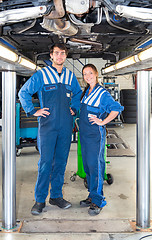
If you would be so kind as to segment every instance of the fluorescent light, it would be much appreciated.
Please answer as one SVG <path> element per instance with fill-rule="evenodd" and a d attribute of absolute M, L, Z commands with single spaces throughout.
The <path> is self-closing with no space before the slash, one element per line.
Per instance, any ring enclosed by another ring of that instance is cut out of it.
<path fill-rule="evenodd" d="M 36 65 L 30 61 L 22 57 L 20 57 L 19 64 L 30 69 L 35 70 L 36 69 Z"/>
<path fill-rule="evenodd" d="M 140 62 L 139 56 L 138 55 L 134 55 L 134 58 L 136 63 L 139 62 Z"/>
<path fill-rule="evenodd" d="M 132 57 L 130 57 L 117 63 L 117 64 L 115 65 L 117 70 L 118 69 L 128 66 L 129 66 L 137 62 L 135 60 L 133 55 Z"/>
<path fill-rule="evenodd" d="M 35 64 L 27 59 L 24 59 L 26 58 L 20 56 L 11 50 L 0 43 L 0 58 L 2 58 L 6 60 L 7 62 L 7 60 L 16 63 L 14 62 L 18 62 L 21 65 L 32 70 L 36 70 L 37 67 L 36 64 Z"/>
<path fill-rule="evenodd" d="M 1 44 L 0 45 L 0 57 L 4 58 L 5 59 L 13 62 L 17 62 L 18 58 L 18 55 L 14 52 Z"/>
<path fill-rule="evenodd" d="M 142 61 L 152 58 L 152 47 L 151 47 L 147 49 L 143 51 L 142 51 L 139 53 L 133 56 L 127 58 L 121 61 L 120 61 L 114 65 L 113 65 L 102 70 L 102 72 L 103 74 L 119 69 L 132 65 L 139 62 L 143 63 L 142 62 Z"/>
<path fill-rule="evenodd" d="M 104 72 L 102 73 L 107 73 L 115 70 L 115 65 L 112 65 L 102 70 Z"/>
<path fill-rule="evenodd" d="M 145 60 L 151 58 L 152 58 L 152 47 L 149 48 L 143 51 L 138 54 L 138 57 L 140 61 Z"/>
<path fill-rule="evenodd" d="M 119 62 L 114 65 L 113 65 L 102 70 L 102 72 L 103 74 L 111 72 L 115 70 L 120 69 L 122 68 L 133 64 L 136 63 L 136 60 L 133 55 L 132 57 L 130 57 Z"/>

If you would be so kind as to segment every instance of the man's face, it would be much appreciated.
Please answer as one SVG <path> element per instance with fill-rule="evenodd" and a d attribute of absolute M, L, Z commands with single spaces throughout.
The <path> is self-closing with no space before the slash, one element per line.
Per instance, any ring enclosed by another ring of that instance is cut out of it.
<path fill-rule="evenodd" d="M 67 55 L 66 57 L 66 53 L 65 50 L 62 50 L 57 47 L 54 47 L 53 52 L 54 53 L 50 53 L 51 59 L 52 59 L 54 64 L 57 65 L 63 65 L 64 61 L 65 62 Z"/>

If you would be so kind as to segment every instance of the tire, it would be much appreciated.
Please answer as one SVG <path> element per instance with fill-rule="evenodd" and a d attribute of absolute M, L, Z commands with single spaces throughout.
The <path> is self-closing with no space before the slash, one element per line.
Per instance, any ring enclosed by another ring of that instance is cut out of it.
<path fill-rule="evenodd" d="M 136 118 L 132 118 L 126 117 L 125 119 L 124 117 L 124 122 L 127 123 L 136 124 L 137 121 Z"/>
<path fill-rule="evenodd" d="M 132 100 L 136 102 L 137 96 L 137 90 L 135 89 L 122 89 L 120 92 L 120 100 L 121 104 L 124 104 L 124 101 L 130 100 L 129 103 L 131 102 L 131 106 L 132 104 L 131 100 Z"/>
<path fill-rule="evenodd" d="M 134 112 L 132 111 L 136 112 L 137 110 L 137 106 L 135 105 L 131 106 L 133 105 L 129 106 L 125 106 L 123 113 L 124 112 Z"/>
<path fill-rule="evenodd" d="M 108 179 L 106 180 L 109 185 L 111 185 L 112 184 L 114 180 L 113 181 L 113 176 L 112 175 L 108 173 L 107 176 Z"/>
<path fill-rule="evenodd" d="M 137 117 L 137 113 L 135 112 L 130 112 L 124 111 L 123 113 L 123 117 L 126 118 L 136 118 Z"/>
<path fill-rule="evenodd" d="M 76 174 L 75 174 L 71 176 L 70 179 L 73 183 L 76 179 Z"/>
<path fill-rule="evenodd" d="M 137 90 L 135 89 L 122 89 L 120 95 L 124 97 L 125 98 L 129 98 L 127 97 L 131 98 L 134 98 L 134 96 L 137 96 Z"/>
<path fill-rule="evenodd" d="M 124 107 L 124 111 L 122 113 L 122 118 L 124 123 L 136 123 L 137 119 L 137 90 L 135 89 L 122 89 L 120 92 L 120 101 L 121 103 Z"/>
<path fill-rule="evenodd" d="M 137 106 L 137 99 L 135 98 L 136 99 L 131 99 L 127 98 L 129 99 L 123 99 L 123 105 L 126 106 Z"/>
<path fill-rule="evenodd" d="M 21 149 L 16 149 L 16 155 L 18 158 L 21 154 Z"/>

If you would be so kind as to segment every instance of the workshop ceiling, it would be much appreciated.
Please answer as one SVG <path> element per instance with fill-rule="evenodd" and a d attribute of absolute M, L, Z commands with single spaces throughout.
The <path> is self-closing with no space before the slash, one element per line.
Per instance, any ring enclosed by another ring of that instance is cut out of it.
<path fill-rule="evenodd" d="M 14 47 L 14 50 L 35 61 L 49 59 L 49 49 L 51 45 L 57 42 L 64 42 L 69 50 L 68 57 L 72 57 L 73 59 L 82 58 L 102 58 L 112 63 L 117 61 L 136 51 L 138 46 L 152 37 L 152 0 L 89 0 L 56 0 L 52 1 L 48 0 L 10 0 L 0 0 L 0 33 L 1 41 L 8 42 Z"/>

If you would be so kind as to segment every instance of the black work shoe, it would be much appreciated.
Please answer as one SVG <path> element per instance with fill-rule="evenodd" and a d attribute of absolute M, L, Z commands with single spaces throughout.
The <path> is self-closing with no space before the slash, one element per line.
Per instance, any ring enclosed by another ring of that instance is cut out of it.
<path fill-rule="evenodd" d="M 91 197 L 90 199 L 89 197 L 85 200 L 80 201 L 80 206 L 83 207 L 89 207 L 91 204 L 91 200 L 92 202 Z"/>
<path fill-rule="evenodd" d="M 42 211 L 45 206 L 45 202 L 43 203 L 35 202 L 35 203 L 32 208 L 31 210 L 31 214 L 35 215 L 39 215 Z"/>
<path fill-rule="evenodd" d="M 59 207 L 63 209 L 67 209 L 71 207 L 73 205 L 71 203 L 67 201 L 60 197 L 58 198 L 51 198 L 49 199 L 49 203 L 52 205 L 57 205 Z"/>
<path fill-rule="evenodd" d="M 92 202 L 88 211 L 89 215 L 94 216 L 99 214 L 102 209 L 102 208 L 99 207 L 95 204 L 93 203 Z"/>

